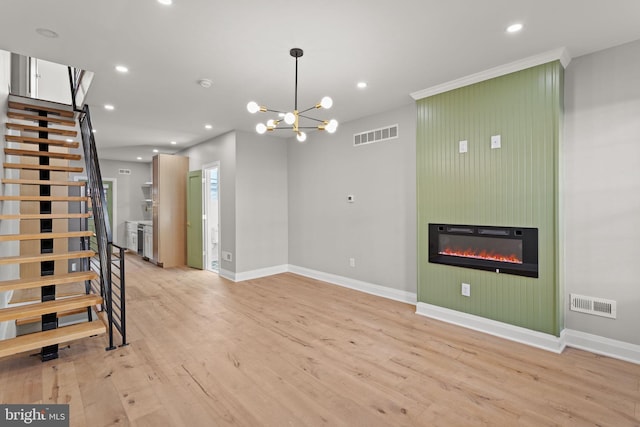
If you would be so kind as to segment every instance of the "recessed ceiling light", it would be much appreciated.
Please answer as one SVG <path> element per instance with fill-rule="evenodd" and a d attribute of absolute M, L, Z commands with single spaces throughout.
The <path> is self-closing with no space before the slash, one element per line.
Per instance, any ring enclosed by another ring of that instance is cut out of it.
<path fill-rule="evenodd" d="M 95 133 L 97 132 L 97 129 L 92 129 L 92 132 Z"/>
<path fill-rule="evenodd" d="M 142 160 L 142 157 L 139 157 L 138 155 L 137 160 Z"/>
<path fill-rule="evenodd" d="M 109 104 L 105 104 L 104 107 L 106 110 L 110 110 L 110 111 L 115 109 L 115 107 L 113 105 Z"/>
<path fill-rule="evenodd" d="M 175 145 L 178 143 L 175 141 L 171 141 L 170 143 L 171 145 Z"/>
<path fill-rule="evenodd" d="M 357 85 L 358 88 L 363 89 L 367 87 L 367 83 L 362 81 L 360 82 L 358 82 Z"/>
<path fill-rule="evenodd" d="M 211 129 L 214 127 L 210 124 L 206 124 L 205 127 L 207 129 Z"/>
<path fill-rule="evenodd" d="M 521 31 L 523 28 L 523 24 L 519 23 L 515 23 L 507 27 L 506 31 L 509 33 L 515 33 Z"/>
<path fill-rule="evenodd" d="M 118 65 L 115 67 L 116 71 L 117 71 L 121 73 L 126 73 L 130 70 L 125 66 L 121 65 Z"/>
<path fill-rule="evenodd" d="M 157 153 L 160 151 L 157 149 L 153 149 L 153 151 L 152 149 L 153 153 Z"/>
<path fill-rule="evenodd" d="M 156 0 L 161 4 L 166 5 L 170 5 L 172 4 L 172 0 Z"/>
<path fill-rule="evenodd" d="M 52 30 L 44 28 L 37 28 L 36 31 L 38 34 L 44 37 L 51 38 L 58 38 L 59 34 Z"/>

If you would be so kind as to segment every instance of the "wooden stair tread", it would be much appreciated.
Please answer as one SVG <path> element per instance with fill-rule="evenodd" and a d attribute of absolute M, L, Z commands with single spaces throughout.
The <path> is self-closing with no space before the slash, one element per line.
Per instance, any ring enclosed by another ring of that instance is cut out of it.
<path fill-rule="evenodd" d="M 63 118 L 47 116 L 41 116 L 24 112 L 20 112 L 10 111 L 7 113 L 7 117 L 13 119 L 31 121 L 37 121 L 35 122 L 43 121 L 58 124 L 56 125 L 75 127 L 76 123 L 75 120 L 71 120 Z"/>
<path fill-rule="evenodd" d="M 1 180 L 3 184 L 9 184 L 32 185 L 39 185 L 62 186 L 85 186 L 87 181 L 61 181 L 47 180 L 25 179 L 9 179 L 5 178 Z"/>
<path fill-rule="evenodd" d="M 33 164 L 19 163 L 3 163 L 4 168 L 17 169 L 45 170 L 57 171 L 68 172 L 74 172 L 78 173 L 83 172 L 83 168 L 81 167 L 60 166 L 44 165 Z"/>
<path fill-rule="evenodd" d="M 79 148 L 79 142 L 70 142 L 59 140 L 55 140 L 43 138 L 30 137 L 22 136 L 9 135 L 5 135 L 5 140 L 8 142 L 12 142 L 30 144 L 46 144 L 64 147 L 71 148 Z"/>
<path fill-rule="evenodd" d="M 71 110 L 65 110 L 49 107 L 18 102 L 12 101 L 8 101 L 9 108 L 13 109 L 31 111 L 41 111 L 45 112 L 60 115 L 58 116 L 73 118 L 75 113 Z"/>
<path fill-rule="evenodd" d="M 51 345 L 63 343 L 91 336 L 103 334 L 106 332 L 106 328 L 102 321 L 91 321 L 67 326 L 47 331 L 24 335 L 14 338 L 0 341 L 0 357 L 3 357 L 23 352 L 37 349 Z"/>
<path fill-rule="evenodd" d="M 79 308 L 71 310 L 57 312 L 56 315 L 57 319 L 60 319 L 64 317 L 73 315 L 82 314 L 87 314 L 87 307 L 84 308 Z M 41 322 L 42 316 L 34 316 L 32 317 L 24 318 L 20 319 L 16 319 L 15 322 L 16 326 L 20 326 L 28 324 L 36 323 Z"/>
<path fill-rule="evenodd" d="M 88 230 L 86 231 L 58 232 L 39 233 L 29 234 L 12 234 L 0 235 L 0 242 L 9 241 L 38 240 L 43 239 L 68 238 L 79 237 L 84 237 L 93 236 L 93 231 Z"/>
<path fill-rule="evenodd" d="M 31 304 L 27 304 L 0 309 L 0 322 L 42 315 L 52 313 L 90 307 L 102 303 L 102 299 L 99 295 L 89 294 L 42 302 Z"/>
<path fill-rule="evenodd" d="M 27 195 L 20 195 L 16 196 L 10 195 L 12 196 L 0 196 L 0 201 L 68 201 L 88 201 L 89 197 L 87 196 L 49 196 Z"/>
<path fill-rule="evenodd" d="M 54 284 L 59 285 L 97 279 L 98 277 L 94 271 L 81 271 L 58 275 L 43 276 L 3 281 L 0 282 L 0 292 L 6 291 L 37 288 Z"/>
<path fill-rule="evenodd" d="M 28 220 L 51 219 L 73 219 L 90 218 L 92 213 L 62 213 L 60 214 L 4 214 L 0 215 L 0 220 Z"/>
<path fill-rule="evenodd" d="M 66 259 L 89 258 L 94 256 L 96 252 L 89 250 L 84 251 L 75 251 L 60 253 L 41 254 L 12 256 L 6 257 L 0 257 L 0 265 L 15 264 L 19 264 Z"/>
<path fill-rule="evenodd" d="M 77 131 L 73 130 L 44 127 L 24 125 L 23 124 L 7 122 L 6 125 L 7 128 L 25 131 L 40 132 L 47 132 L 53 134 L 73 137 L 77 136 Z"/>
<path fill-rule="evenodd" d="M 82 156 L 80 154 L 62 153 L 58 152 L 42 151 L 28 150 L 9 148 L 4 149 L 6 155 L 24 156 L 35 157 L 46 157 L 59 159 L 72 160 L 81 160 Z"/>

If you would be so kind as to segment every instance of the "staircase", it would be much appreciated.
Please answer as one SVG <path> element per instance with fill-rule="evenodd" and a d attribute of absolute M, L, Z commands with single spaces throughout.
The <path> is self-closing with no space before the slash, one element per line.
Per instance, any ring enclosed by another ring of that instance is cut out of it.
<path fill-rule="evenodd" d="M 105 323 L 94 319 L 92 307 L 102 306 L 103 298 L 92 291 L 91 282 L 99 279 L 99 275 L 89 269 L 89 259 L 96 253 L 89 249 L 89 239 L 94 233 L 88 230 L 87 221 L 91 214 L 86 212 L 91 203 L 89 197 L 81 196 L 84 183 L 70 180 L 69 173 L 82 173 L 84 168 L 69 163 L 82 160 L 82 155 L 69 152 L 79 147 L 79 142 L 72 140 L 78 136 L 76 119 L 73 107 L 13 96 L 9 98 L 4 152 L 5 158 L 2 184 L 0 221 L 17 221 L 19 225 L 1 228 L 12 228 L 18 232 L 0 235 L 0 245 L 6 245 L 15 254 L 0 258 L 0 268 L 12 269 L 19 278 L 0 281 L 0 292 L 12 292 L 11 306 L 0 309 L 0 322 L 16 322 L 17 327 L 41 323 L 41 330 L 0 341 L 0 357 L 39 349 L 43 361 L 58 358 L 58 344 L 106 333 Z M 62 326 L 73 315 L 79 323 Z M 6 203 L 19 204 L 19 208 L 7 209 Z"/>

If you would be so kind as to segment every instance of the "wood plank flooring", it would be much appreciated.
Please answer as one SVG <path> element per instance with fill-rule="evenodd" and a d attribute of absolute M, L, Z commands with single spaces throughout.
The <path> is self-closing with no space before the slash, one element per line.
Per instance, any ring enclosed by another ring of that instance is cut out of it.
<path fill-rule="evenodd" d="M 419 316 L 411 306 L 290 274 L 236 283 L 227 281 L 212 273 L 184 268 L 160 269 L 134 255 L 127 256 L 129 346 L 105 353 L 105 337 L 83 339 L 61 349 L 60 359 L 44 363 L 25 354 L 0 359 L 0 403 L 70 403 L 71 425 L 78 426 L 436 426 L 534 426 L 561 425 L 640 426 L 640 366 L 572 349 L 558 355 Z"/>

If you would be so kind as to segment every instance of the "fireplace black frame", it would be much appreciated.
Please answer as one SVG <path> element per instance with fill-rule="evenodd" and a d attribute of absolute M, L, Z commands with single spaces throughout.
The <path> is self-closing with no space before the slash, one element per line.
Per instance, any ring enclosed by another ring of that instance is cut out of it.
<path fill-rule="evenodd" d="M 466 225 L 442 224 L 435 224 L 429 223 L 429 262 L 459 267 L 470 268 L 535 278 L 539 278 L 538 265 L 538 228 L 533 228 Z M 460 256 L 455 256 L 439 253 L 440 239 L 441 235 L 517 240 L 522 242 L 522 264 L 518 263 L 471 258 Z"/>

